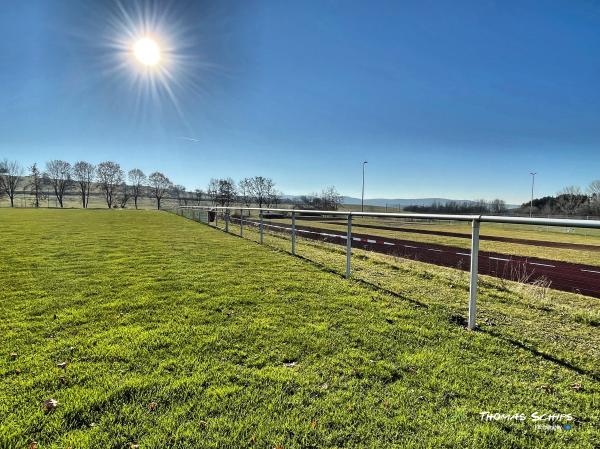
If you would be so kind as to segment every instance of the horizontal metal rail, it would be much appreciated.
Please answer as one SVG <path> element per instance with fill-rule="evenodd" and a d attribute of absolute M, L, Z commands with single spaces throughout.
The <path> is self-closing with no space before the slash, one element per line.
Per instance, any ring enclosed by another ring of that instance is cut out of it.
<path fill-rule="evenodd" d="M 436 214 L 402 213 L 368 212 L 312 210 L 294 209 L 246 207 L 232 206 L 177 206 L 178 209 L 224 210 L 237 210 L 271 212 L 278 212 L 291 214 L 293 211 L 298 219 L 298 214 L 321 215 L 328 215 L 364 217 L 410 218 L 415 219 L 425 219 L 442 220 L 465 221 L 470 222 L 474 220 L 481 222 L 515 224 L 522 224 L 566 227 L 589 228 L 600 229 L 600 220 L 562 219 L 515 217 L 469 214 L 471 215 L 449 214 Z"/>
<path fill-rule="evenodd" d="M 263 243 L 264 235 L 264 214 L 270 212 L 289 214 L 292 221 L 292 254 L 296 255 L 296 220 L 301 219 L 302 214 L 313 216 L 345 216 L 347 221 L 346 250 L 346 277 L 350 277 L 351 271 L 352 237 L 352 217 L 406 218 L 426 220 L 461 221 L 470 222 L 472 227 L 471 246 L 470 280 L 468 314 L 468 329 L 473 330 L 476 326 L 476 305 L 478 278 L 479 235 L 481 223 L 497 223 L 535 225 L 580 228 L 600 229 L 600 220 L 559 219 L 497 216 L 487 215 L 428 214 L 337 211 L 291 209 L 260 207 L 219 206 L 180 206 L 176 209 L 182 209 L 217 211 L 221 210 L 225 212 L 225 232 L 229 231 L 229 216 L 231 211 L 241 211 L 240 235 L 243 235 L 243 211 L 258 211 L 260 218 L 259 226 L 260 238 L 260 243 Z M 215 227 L 217 214 L 215 214 Z"/>

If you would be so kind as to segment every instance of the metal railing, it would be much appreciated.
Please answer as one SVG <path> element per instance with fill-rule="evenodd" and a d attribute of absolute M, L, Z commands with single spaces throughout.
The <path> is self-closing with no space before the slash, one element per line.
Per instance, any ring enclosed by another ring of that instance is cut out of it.
<path fill-rule="evenodd" d="M 468 329 L 473 330 L 476 326 L 479 246 L 480 223 L 494 223 L 517 224 L 583 228 L 600 229 L 600 220 L 586 220 L 539 218 L 497 216 L 487 215 L 420 214 L 416 213 L 389 213 L 309 210 L 249 207 L 241 207 L 179 206 L 175 210 L 201 210 L 215 212 L 215 227 L 218 223 L 218 211 L 222 211 L 225 223 L 224 230 L 229 233 L 229 223 L 232 211 L 240 211 L 240 236 L 243 237 L 244 221 L 244 212 L 256 211 L 259 215 L 259 243 L 264 243 L 264 212 L 281 213 L 291 217 L 291 254 L 296 256 L 296 240 L 297 234 L 296 221 L 297 215 L 324 216 L 345 216 L 347 220 L 347 229 L 346 236 L 339 237 L 346 240 L 346 278 L 351 277 L 352 235 L 352 217 L 370 217 L 439 220 L 471 222 L 471 230 L 470 276 L 468 314 Z"/>

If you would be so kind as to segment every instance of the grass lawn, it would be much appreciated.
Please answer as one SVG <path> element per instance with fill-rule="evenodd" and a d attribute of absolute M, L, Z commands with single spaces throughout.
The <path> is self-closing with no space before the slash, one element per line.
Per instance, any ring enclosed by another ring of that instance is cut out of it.
<path fill-rule="evenodd" d="M 600 446 L 600 395 L 594 321 L 573 321 L 568 339 L 574 339 L 577 353 L 566 359 L 564 341 L 539 349 L 483 327 L 481 332 L 465 331 L 451 308 L 465 299 L 461 278 L 451 287 L 444 281 L 457 270 L 441 270 L 439 276 L 415 276 L 412 294 L 390 292 L 358 280 L 347 281 L 314 263 L 288 255 L 277 248 L 237 238 L 170 214 L 150 211 L 4 210 L 0 211 L 0 348 L 0 448 L 25 448 L 34 440 L 40 448 L 93 448 L 226 447 L 292 448 L 305 447 L 352 447 L 591 448 Z M 357 277 L 369 270 L 384 280 L 390 271 L 407 283 L 420 267 L 368 257 L 357 252 Z M 528 417 L 533 413 L 566 413 L 576 417 L 571 430 L 546 431 Z M 339 263 L 340 254 L 302 242 L 301 250 L 323 265 Z M 493 292 L 510 305 L 519 301 L 510 288 L 484 284 L 482 306 Z M 483 411 L 526 415 L 526 421 L 483 421 L 479 414 Z M 588 299 L 565 295 L 566 300 L 581 312 L 589 306 Z M 551 311 L 534 310 L 543 327 L 552 323 Z M 497 323 L 496 329 L 524 327 L 533 323 L 518 321 L 514 323 Z M 52 397 L 59 405 L 45 414 L 41 402 Z M 283 239 L 268 237 L 280 245 Z M 421 284 L 430 288 L 418 293 Z M 428 302 L 419 296 L 432 296 Z"/>

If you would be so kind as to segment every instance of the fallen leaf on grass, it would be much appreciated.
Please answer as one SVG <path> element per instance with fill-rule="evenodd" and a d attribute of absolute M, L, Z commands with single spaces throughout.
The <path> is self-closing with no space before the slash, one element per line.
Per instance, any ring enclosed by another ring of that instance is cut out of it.
<path fill-rule="evenodd" d="M 58 363 L 57 366 L 58 368 L 65 369 L 68 363 L 68 362 L 65 361 L 65 362 Z"/>
<path fill-rule="evenodd" d="M 35 441 L 33 441 L 29 444 L 28 449 L 38 449 L 38 443 Z"/>
<path fill-rule="evenodd" d="M 44 401 L 43 402 L 42 407 L 44 411 L 46 414 L 52 412 L 58 405 L 58 401 L 54 399 L 51 398 Z"/>
<path fill-rule="evenodd" d="M 148 410 L 151 411 L 155 411 L 157 408 L 158 407 L 158 403 L 154 402 L 150 402 L 148 405 Z"/>
<path fill-rule="evenodd" d="M 583 386 L 579 383 L 576 383 L 572 384 L 572 386 L 573 390 L 577 391 L 581 391 L 583 388 Z"/>
<path fill-rule="evenodd" d="M 12 360 L 16 360 L 18 355 L 16 354 L 18 353 L 11 353 L 10 356 Z"/>
<path fill-rule="evenodd" d="M 289 368 L 293 367 L 297 365 L 297 362 L 295 361 L 291 362 L 284 362 L 284 366 Z"/>

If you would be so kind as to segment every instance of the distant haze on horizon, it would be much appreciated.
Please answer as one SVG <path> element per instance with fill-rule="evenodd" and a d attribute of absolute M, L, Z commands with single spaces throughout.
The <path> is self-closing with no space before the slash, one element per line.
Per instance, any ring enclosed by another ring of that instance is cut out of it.
<path fill-rule="evenodd" d="M 501 199 L 517 205 L 530 199 L 531 171 L 537 171 L 535 197 L 552 195 L 568 184 L 584 187 L 600 176 L 600 61 L 595 50 L 600 46 L 600 2 L 472 1 L 379 2 L 226 0 L 215 2 L 201 0 L 167 1 L 4 0 L 0 22 L 0 158 L 15 159 L 25 166 L 53 159 L 119 162 L 124 169 L 140 168 L 147 173 L 158 170 L 190 189 L 205 188 L 211 177 L 271 176 L 279 190 L 289 195 L 310 194 L 332 184 L 345 196 L 361 197 L 361 161 L 367 160 L 365 198 L 406 198 Z M 127 50 L 146 34 L 156 38 L 164 53 L 160 68 L 142 69 Z"/>

